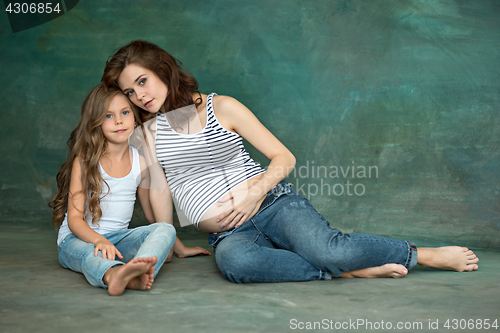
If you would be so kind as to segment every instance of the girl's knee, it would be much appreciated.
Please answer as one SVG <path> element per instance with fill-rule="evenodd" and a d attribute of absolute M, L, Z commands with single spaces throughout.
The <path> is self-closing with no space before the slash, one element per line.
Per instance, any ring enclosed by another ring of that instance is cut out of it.
<path fill-rule="evenodd" d="M 153 228 L 153 232 L 167 235 L 170 237 L 174 237 L 174 239 L 176 235 L 176 231 L 174 226 L 165 222 L 159 222 L 149 225 Z"/>

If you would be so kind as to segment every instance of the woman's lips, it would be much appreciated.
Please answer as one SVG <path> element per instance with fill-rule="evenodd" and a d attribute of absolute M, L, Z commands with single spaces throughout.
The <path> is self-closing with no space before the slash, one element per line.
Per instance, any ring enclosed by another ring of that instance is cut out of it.
<path fill-rule="evenodd" d="M 151 106 L 151 105 L 153 101 L 153 99 L 149 101 L 144 104 L 144 105 L 146 108 L 150 106 Z"/>

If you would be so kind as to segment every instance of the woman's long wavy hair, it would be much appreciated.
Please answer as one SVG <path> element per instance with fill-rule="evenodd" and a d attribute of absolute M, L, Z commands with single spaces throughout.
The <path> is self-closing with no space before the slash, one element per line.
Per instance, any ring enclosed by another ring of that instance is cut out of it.
<path fill-rule="evenodd" d="M 135 64 L 154 72 L 159 78 L 168 87 L 168 95 L 163 105 L 166 112 L 178 109 L 193 104 L 193 94 L 198 92 L 199 96 L 195 101 L 195 106 L 198 107 L 202 102 L 201 95 L 198 90 L 198 84 L 195 78 L 183 68 L 181 62 L 156 45 L 142 40 L 135 40 L 120 49 L 107 61 L 102 78 L 102 81 L 106 87 L 113 85 L 119 88 L 117 81 L 123 70 L 130 64 Z M 145 111 L 141 109 L 140 113 L 142 122 L 144 122 L 155 117 L 155 114 Z M 177 124 L 181 124 L 188 119 L 173 119 Z"/>
<path fill-rule="evenodd" d="M 96 225 L 102 215 L 100 204 L 103 183 L 107 185 L 101 175 L 99 162 L 107 147 L 107 142 L 101 127 L 112 99 L 119 94 L 123 94 L 120 90 L 114 87 L 105 88 L 103 84 L 98 84 L 88 95 L 84 101 L 81 110 L 81 116 L 77 127 L 73 130 L 67 143 L 69 150 L 68 158 L 61 168 L 57 175 L 57 192 L 53 199 L 48 204 L 53 210 L 52 220 L 53 226 L 60 226 L 64 218 L 68 208 L 68 197 L 69 193 L 72 169 L 76 157 L 79 158 L 81 165 L 81 178 L 83 190 L 85 196 L 84 219 L 88 218 L 89 214 L 92 216 L 92 223 Z M 136 122 L 139 118 L 138 112 L 135 106 L 129 102 L 135 116 Z M 141 125 L 140 120 L 137 124 Z"/>

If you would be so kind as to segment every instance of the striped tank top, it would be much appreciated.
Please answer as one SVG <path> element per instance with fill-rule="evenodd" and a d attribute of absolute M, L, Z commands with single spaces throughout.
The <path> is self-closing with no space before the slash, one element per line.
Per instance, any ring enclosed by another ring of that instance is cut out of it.
<path fill-rule="evenodd" d="M 198 223 L 207 210 L 231 189 L 249 179 L 265 172 L 250 156 L 244 147 L 241 136 L 224 128 L 217 119 L 214 112 L 212 100 L 215 92 L 207 96 L 207 119 L 205 127 L 199 133 L 189 134 L 178 133 L 170 126 L 165 113 L 158 112 L 156 119 L 156 127 L 155 144 L 158 160 L 164 171 L 172 194 L 179 207 L 191 223 L 198 227 Z"/>

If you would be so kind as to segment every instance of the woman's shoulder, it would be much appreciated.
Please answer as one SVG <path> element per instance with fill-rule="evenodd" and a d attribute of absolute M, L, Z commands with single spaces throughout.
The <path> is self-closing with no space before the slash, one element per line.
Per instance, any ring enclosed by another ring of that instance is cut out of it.
<path fill-rule="evenodd" d="M 214 107 L 218 110 L 225 111 L 223 110 L 228 111 L 241 106 L 243 105 L 236 99 L 230 96 L 224 95 L 214 95 L 212 100 L 213 102 Z"/>
<path fill-rule="evenodd" d="M 232 97 L 223 95 L 214 96 L 212 105 L 217 118 L 223 127 L 235 133 L 239 133 L 238 127 L 244 126 L 249 124 L 248 121 L 250 121 L 254 118 L 252 112 L 244 105 L 236 99 Z"/>
<path fill-rule="evenodd" d="M 217 115 L 221 115 L 223 117 L 237 117 L 243 113 L 251 112 L 240 102 L 236 99 L 230 96 L 222 95 L 215 95 L 213 98 L 213 107 Z"/>

